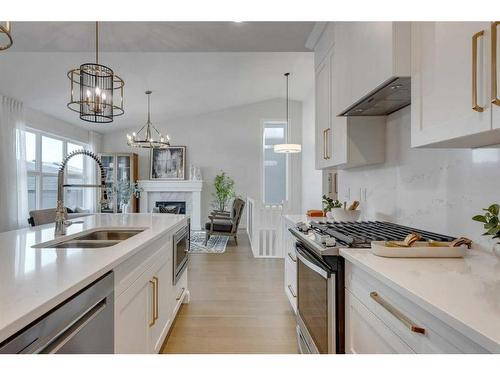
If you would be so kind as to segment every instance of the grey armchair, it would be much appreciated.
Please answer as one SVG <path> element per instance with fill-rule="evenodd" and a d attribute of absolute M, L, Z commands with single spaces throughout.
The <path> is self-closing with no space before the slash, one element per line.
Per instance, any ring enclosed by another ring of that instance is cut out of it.
<path fill-rule="evenodd" d="M 213 211 L 208 217 L 210 221 L 205 224 L 206 233 L 205 244 L 206 245 L 211 235 L 220 235 L 233 237 L 237 245 L 237 233 L 243 210 L 245 203 L 242 199 L 236 198 L 233 202 L 231 212 L 219 211 Z"/>

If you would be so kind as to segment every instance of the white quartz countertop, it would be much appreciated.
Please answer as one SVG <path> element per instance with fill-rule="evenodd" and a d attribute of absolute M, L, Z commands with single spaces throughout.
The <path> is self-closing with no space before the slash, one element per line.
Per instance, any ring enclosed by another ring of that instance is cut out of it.
<path fill-rule="evenodd" d="M 375 256 L 368 250 L 341 249 L 340 254 L 348 261 L 359 267 L 406 297 L 444 322 L 462 333 L 481 346 L 492 352 L 500 353 L 500 257 L 493 254 L 475 250 L 469 251 L 464 259 L 429 259 L 387 258 Z"/>
<path fill-rule="evenodd" d="M 32 248 L 33 245 L 54 239 L 54 224 L 0 233 L 0 343 L 90 283 L 106 273 L 162 235 L 176 227 L 181 227 L 186 220 L 185 215 L 151 214 L 97 214 L 73 220 L 84 222 L 74 224 L 67 228 L 67 235 L 98 228 L 139 228 L 145 231 L 111 247 L 92 249 L 78 249 Z"/>

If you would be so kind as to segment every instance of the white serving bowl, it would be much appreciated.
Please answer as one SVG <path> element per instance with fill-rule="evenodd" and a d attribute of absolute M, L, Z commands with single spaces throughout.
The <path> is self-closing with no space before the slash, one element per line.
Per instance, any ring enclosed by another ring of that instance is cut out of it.
<path fill-rule="evenodd" d="M 357 221 L 361 215 L 361 211 L 359 210 L 347 210 L 343 208 L 334 208 L 331 210 L 333 217 L 334 221 Z"/>

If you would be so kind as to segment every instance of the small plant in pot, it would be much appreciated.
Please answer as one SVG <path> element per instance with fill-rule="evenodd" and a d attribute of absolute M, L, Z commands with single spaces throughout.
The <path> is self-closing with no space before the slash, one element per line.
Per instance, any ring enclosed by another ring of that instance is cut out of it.
<path fill-rule="evenodd" d="M 328 218 L 333 218 L 332 210 L 335 208 L 341 208 L 342 204 L 337 200 L 333 200 L 332 198 L 328 197 L 325 195 L 323 195 L 322 200 L 323 206 L 323 210 L 325 214 Z"/>
<path fill-rule="evenodd" d="M 213 194 L 215 199 L 213 203 L 214 208 L 218 211 L 226 211 L 229 203 L 235 196 L 234 185 L 235 183 L 233 179 L 227 176 L 225 172 L 221 171 L 221 173 L 215 176 L 214 183 L 215 193 Z"/>
<path fill-rule="evenodd" d="M 499 204 L 492 204 L 487 208 L 483 208 L 483 211 L 485 211 L 484 215 L 476 215 L 472 217 L 472 220 L 483 223 L 485 231 L 484 236 L 490 236 L 494 239 L 500 239 L 500 222 L 499 218 L 500 206 Z M 497 244 L 500 244 L 498 241 Z"/>

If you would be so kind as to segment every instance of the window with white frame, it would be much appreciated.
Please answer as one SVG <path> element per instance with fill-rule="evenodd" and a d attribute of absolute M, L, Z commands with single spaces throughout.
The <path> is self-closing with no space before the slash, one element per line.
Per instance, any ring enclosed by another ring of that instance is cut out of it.
<path fill-rule="evenodd" d="M 288 167 L 286 153 L 274 153 L 274 145 L 279 144 L 287 143 L 287 123 L 284 121 L 265 121 L 263 128 L 263 199 L 265 204 L 281 204 L 287 200 L 288 184 Z"/>
<path fill-rule="evenodd" d="M 66 156 L 73 151 L 87 147 L 87 145 L 79 142 L 57 137 L 32 129 L 28 129 L 24 131 L 25 148 L 25 162 L 27 174 L 28 208 L 30 210 L 49 208 L 55 208 L 57 196 L 57 180 L 59 165 Z M 84 184 L 88 180 L 87 169 L 82 155 L 78 155 L 69 160 L 65 170 L 65 183 L 72 184 Z M 82 188 L 65 188 L 65 205 L 72 208 L 77 207 L 84 208 L 84 193 Z"/>

